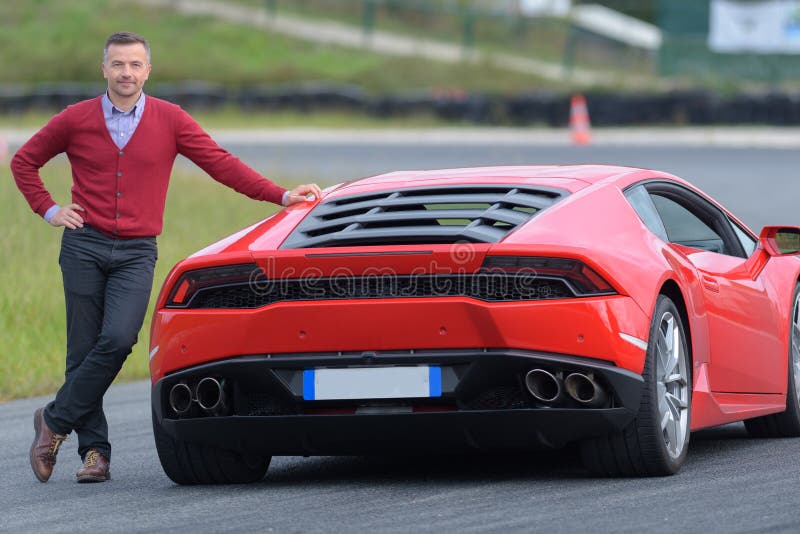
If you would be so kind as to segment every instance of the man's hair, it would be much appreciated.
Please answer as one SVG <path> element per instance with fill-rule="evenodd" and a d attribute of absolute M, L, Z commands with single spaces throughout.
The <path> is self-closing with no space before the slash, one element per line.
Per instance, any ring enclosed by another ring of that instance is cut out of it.
<path fill-rule="evenodd" d="M 147 62 L 150 63 L 150 48 L 149 44 L 145 38 L 137 34 L 130 32 L 118 32 L 109 36 L 105 44 L 103 52 L 103 62 L 107 62 L 107 55 L 108 47 L 113 44 L 119 44 L 117 45 L 139 43 L 143 45 L 146 51 L 147 57 Z"/>

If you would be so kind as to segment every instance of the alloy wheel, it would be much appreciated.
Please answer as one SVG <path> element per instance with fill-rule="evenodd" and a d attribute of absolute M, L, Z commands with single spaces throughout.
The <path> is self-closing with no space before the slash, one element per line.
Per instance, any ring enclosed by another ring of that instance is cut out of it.
<path fill-rule="evenodd" d="M 683 334 L 678 322 L 671 312 L 665 312 L 660 319 L 656 344 L 656 372 L 658 409 L 662 434 L 667 451 L 672 458 L 680 457 L 686 444 L 688 435 L 689 391 L 687 360 L 684 350 Z M 800 366 L 800 353 L 795 349 L 795 367 Z M 796 320 L 794 324 L 796 333 L 800 325 Z M 799 336 L 795 348 L 800 344 Z M 797 319 L 797 311 L 794 318 Z"/>

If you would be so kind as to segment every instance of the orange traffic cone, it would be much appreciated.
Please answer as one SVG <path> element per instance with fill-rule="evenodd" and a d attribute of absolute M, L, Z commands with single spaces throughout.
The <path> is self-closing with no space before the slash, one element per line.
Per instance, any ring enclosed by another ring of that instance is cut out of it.
<path fill-rule="evenodd" d="M 580 94 L 576 94 L 572 96 L 570 106 L 570 122 L 571 138 L 573 143 L 579 145 L 585 145 L 590 143 L 591 139 L 591 128 L 588 110 L 584 96 Z"/>

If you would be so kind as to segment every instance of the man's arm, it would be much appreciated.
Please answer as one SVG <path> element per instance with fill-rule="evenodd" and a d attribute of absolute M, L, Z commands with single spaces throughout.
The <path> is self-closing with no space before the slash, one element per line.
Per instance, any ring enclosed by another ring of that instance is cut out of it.
<path fill-rule="evenodd" d="M 45 187 L 38 170 L 56 155 L 66 150 L 68 141 L 68 128 L 66 110 L 55 116 L 17 151 L 11 161 L 11 170 L 18 188 L 34 211 L 54 226 L 66 226 L 73 229 L 83 225 L 83 219 L 77 212 L 84 209 L 74 203 L 64 207 L 59 207 Z"/>
<path fill-rule="evenodd" d="M 217 181 L 253 199 L 269 201 L 282 206 L 286 190 L 262 176 L 217 144 L 188 113 L 179 108 L 176 126 L 176 139 L 178 152 L 191 160 Z M 319 196 L 319 188 L 313 184 L 296 188 L 285 195 L 286 206 L 306 198 L 305 195 L 310 193 Z"/>

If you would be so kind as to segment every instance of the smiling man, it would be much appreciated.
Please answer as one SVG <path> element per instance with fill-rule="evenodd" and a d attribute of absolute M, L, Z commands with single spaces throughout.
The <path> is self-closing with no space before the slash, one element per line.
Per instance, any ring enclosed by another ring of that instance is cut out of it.
<path fill-rule="evenodd" d="M 45 483 L 51 476 L 60 445 L 73 430 L 78 435 L 78 451 L 84 463 L 77 474 L 77 482 L 97 482 L 109 480 L 111 449 L 102 398 L 136 342 L 149 300 L 157 254 L 156 237 L 161 232 L 166 193 L 173 163 L 178 153 L 187 157 L 218 181 L 254 199 L 288 205 L 305 201 L 308 195 L 322 196 L 316 184 L 301 185 L 289 192 L 266 179 L 216 144 L 186 112 L 174 104 L 144 94 L 143 87 L 151 72 L 149 43 L 142 37 L 125 31 L 111 35 L 105 44 L 102 71 L 109 84 L 105 95 L 70 106 L 53 118 L 17 151 L 10 165 L 17 185 L 33 210 L 53 226 L 64 227 L 59 261 L 63 277 L 67 322 L 66 380 L 53 401 L 34 413 L 35 436 L 30 451 L 31 466 L 37 479 Z M 54 201 L 41 180 L 39 169 L 59 153 L 67 153 L 72 169 L 72 202 L 62 207 Z"/>

